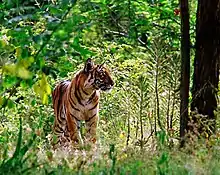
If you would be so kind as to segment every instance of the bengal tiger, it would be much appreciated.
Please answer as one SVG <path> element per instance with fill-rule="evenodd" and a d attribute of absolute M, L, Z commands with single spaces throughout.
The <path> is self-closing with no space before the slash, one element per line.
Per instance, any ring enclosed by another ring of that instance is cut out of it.
<path fill-rule="evenodd" d="M 86 62 L 84 68 L 76 74 L 72 81 L 68 80 L 60 82 L 55 88 L 52 94 L 54 112 L 55 116 L 54 129 L 53 127 L 54 134 L 58 136 L 58 143 L 72 142 L 77 144 L 83 141 L 80 132 L 80 121 L 84 120 L 85 122 L 86 133 L 85 137 L 87 141 L 95 143 L 97 139 L 96 136 L 96 131 L 98 119 L 98 115 L 100 94 L 100 90 L 105 91 L 109 91 L 114 87 L 114 82 L 110 74 L 108 69 L 102 64 L 100 65 L 96 64 L 89 58 Z"/>

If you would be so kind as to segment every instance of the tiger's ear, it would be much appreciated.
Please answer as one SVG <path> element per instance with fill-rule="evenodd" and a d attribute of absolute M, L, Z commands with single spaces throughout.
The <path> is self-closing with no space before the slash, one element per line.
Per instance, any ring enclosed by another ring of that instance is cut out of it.
<path fill-rule="evenodd" d="M 101 71 L 103 67 L 103 66 L 105 63 L 104 61 L 102 64 L 98 65 L 97 71 Z"/>
<path fill-rule="evenodd" d="M 84 71 L 86 73 L 88 73 L 93 69 L 94 65 L 93 60 L 92 62 L 91 58 L 88 58 L 85 64 Z"/>

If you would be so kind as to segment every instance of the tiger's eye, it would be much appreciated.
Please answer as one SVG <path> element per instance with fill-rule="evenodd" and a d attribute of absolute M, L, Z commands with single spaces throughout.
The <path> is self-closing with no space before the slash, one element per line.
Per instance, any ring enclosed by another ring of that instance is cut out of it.
<path fill-rule="evenodd" d="M 100 77 L 104 77 L 104 73 L 102 71 L 100 74 Z"/>

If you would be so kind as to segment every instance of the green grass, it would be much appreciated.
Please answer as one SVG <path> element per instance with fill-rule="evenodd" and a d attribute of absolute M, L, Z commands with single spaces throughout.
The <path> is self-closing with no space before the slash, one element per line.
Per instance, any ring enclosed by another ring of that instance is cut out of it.
<path fill-rule="evenodd" d="M 146 147 L 142 148 L 132 145 L 124 147 L 119 144 L 113 144 L 107 143 L 93 147 L 90 149 L 82 148 L 78 150 L 70 148 L 65 148 L 54 150 L 49 146 L 50 143 L 39 145 L 37 134 L 29 135 L 30 139 L 24 142 L 22 139 L 24 134 L 23 131 L 21 117 L 20 119 L 19 133 L 17 139 L 17 143 L 12 156 L 8 156 L 8 150 L 6 146 L 4 153 L 3 160 L 1 160 L 0 170 L 0 174 L 39 174 L 51 174 L 55 175 L 66 174 L 90 174 L 92 175 L 101 174 L 105 175 L 110 174 L 110 175 L 117 174 L 123 175 L 132 174 L 153 174 L 164 175 L 168 174 L 185 175 L 194 175 L 203 174 L 218 175 L 220 172 L 220 138 L 213 136 L 209 141 L 205 140 L 197 140 L 195 143 L 191 142 L 181 149 L 176 145 L 171 146 L 167 140 L 163 141 L 163 137 L 152 138 Z"/>

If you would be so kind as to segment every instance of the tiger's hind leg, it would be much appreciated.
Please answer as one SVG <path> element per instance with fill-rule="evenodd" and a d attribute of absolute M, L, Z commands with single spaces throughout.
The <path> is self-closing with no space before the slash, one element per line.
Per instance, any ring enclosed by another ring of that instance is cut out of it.
<path fill-rule="evenodd" d="M 54 130 L 54 134 L 55 137 L 53 139 L 53 148 L 56 149 L 62 147 L 66 147 L 70 142 L 70 138 L 68 133 L 65 128 L 64 130 L 61 131 L 63 132 L 55 132 L 57 130 Z"/>

